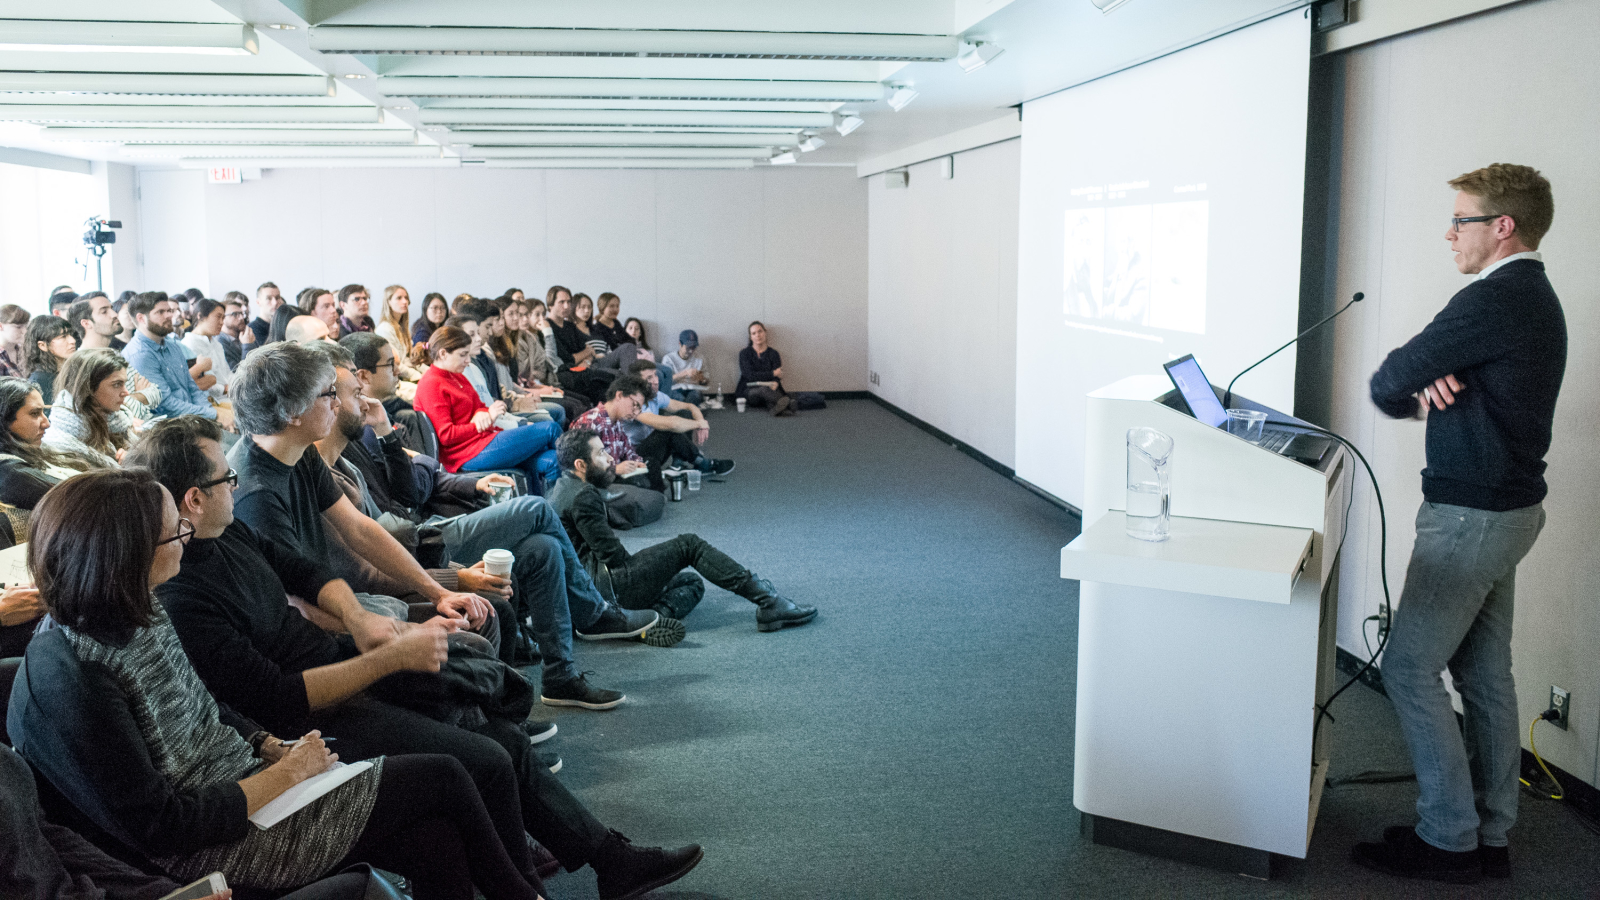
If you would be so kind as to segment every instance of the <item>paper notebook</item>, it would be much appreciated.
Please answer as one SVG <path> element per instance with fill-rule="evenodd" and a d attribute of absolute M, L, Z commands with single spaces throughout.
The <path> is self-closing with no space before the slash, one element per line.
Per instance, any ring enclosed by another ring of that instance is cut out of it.
<path fill-rule="evenodd" d="M 363 761 L 348 765 L 336 761 L 329 770 L 295 785 L 265 805 L 248 819 L 260 829 L 267 830 L 371 767 L 371 762 Z"/>

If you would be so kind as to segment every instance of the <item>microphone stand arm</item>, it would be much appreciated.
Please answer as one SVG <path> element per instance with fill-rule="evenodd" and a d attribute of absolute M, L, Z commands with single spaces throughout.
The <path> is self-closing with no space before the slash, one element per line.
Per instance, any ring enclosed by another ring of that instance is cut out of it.
<path fill-rule="evenodd" d="M 1305 336 L 1338 316 L 1364 297 L 1358 295 L 1350 300 L 1342 307 L 1274 350 L 1260 360 L 1238 373 L 1229 383 L 1226 389 L 1223 404 L 1225 409 L 1229 407 L 1231 400 L 1231 391 L 1233 386 L 1242 376 L 1270 359 Z"/>

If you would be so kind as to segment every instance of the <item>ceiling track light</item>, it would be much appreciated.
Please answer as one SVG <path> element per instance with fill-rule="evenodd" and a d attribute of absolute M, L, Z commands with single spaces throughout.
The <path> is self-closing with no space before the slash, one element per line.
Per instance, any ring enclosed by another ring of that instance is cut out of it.
<path fill-rule="evenodd" d="M 325 53 L 514 56 L 564 56 L 765 59 L 858 60 L 913 62 L 947 60 L 955 54 L 957 39 L 949 35 L 843 33 L 675 29 L 374 26 L 368 25 L 318 25 L 310 28 L 309 48 Z"/>
<path fill-rule="evenodd" d="M 265 27 L 276 30 L 295 30 L 299 27 L 293 24 L 279 23 L 271 23 L 264 26 Z"/>
<path fill-rule="evenodd" d="M 886 101 L 893 111 L 898 112 L 911 103 L 920 94 L 909 85 L 891 85 L 892 93 Z"/>
<path fill-rule="evenodd" d="M 962 41 L 955 61 L 964 71 L 969 74 L 982 68 L 989 62 L 1004 52 L 1003 48 L 992 42 L 982 40 Z"/>
<path fill-rule="evenodd" d="M 802 152 L 811 152 L 824 146 L 826 142 L 822 139 L 813 135 L 807 137 L 798 144 L 798 149 Z"/>
<path fill-rule="evenodd" d="M 854 111 L 843 111 L 836 114 L 834 127 L 838 134 L 842 136 L 848 135 L 864 124 L 864 120 Z"/>
<path fill-rule="evenodd" d="M 797 157 L 795 151 L 790 151 L 771 157 L 770 165 L 782 165 L 793 164 L 797 162 Z"/>
<path fill-rule="evenodd" d="M 364 74 L 354 73 L 349 73 L 338 76 L 342 78 L 353 80 L 358 80 L 367 78 L 368 76 Z"/>

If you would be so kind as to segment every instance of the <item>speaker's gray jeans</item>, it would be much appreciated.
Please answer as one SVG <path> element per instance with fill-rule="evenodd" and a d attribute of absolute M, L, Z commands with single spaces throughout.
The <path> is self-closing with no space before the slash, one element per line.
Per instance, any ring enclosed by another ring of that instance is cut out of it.
<path fill-rule="evenodd" d="M 1516 819 L 1520 757 L 1520 724 L 1511 666 L 1515 568 L 1532 547 L 1546 519 L 1541 505 L 1500 512 L 1424 502 L 1416 518 L 1416 540 L 1381 670 L 1384 686 L 1394 705 L 1413 759 L 1419 787 L 1417 834 L 1426 842 L 1446 851 L 1472 851 L 1478 846 L 1506 846 L 1508 829 Z M 1440 673 L 1447 668 L 1464 705 L 1465 729 L 1459 727 Z"/>

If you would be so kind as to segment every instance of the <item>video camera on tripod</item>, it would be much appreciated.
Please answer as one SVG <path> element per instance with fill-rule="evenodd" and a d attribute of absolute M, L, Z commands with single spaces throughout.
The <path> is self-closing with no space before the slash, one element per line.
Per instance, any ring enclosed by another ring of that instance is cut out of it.
<path fill-rule="evenodd" d="M 84 233 L 83 242 L 95 258 L 97 273 L 97 289 L 103 289 L 101 270 L 101 259 L 107 251 L 105 245 L 115 243 L 117 236 L 115 231 L 109 229 L 119 229 L 123 226 L 120 220 L 110 220 L 100 217 L 90 217 L 85 223 L 89 230 Z"/>

